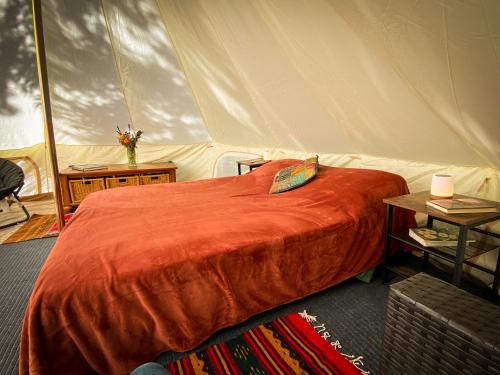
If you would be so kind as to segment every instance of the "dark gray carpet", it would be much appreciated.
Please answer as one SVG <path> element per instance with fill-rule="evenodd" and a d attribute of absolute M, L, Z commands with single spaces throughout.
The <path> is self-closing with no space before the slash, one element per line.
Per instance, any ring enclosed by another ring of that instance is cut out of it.
<path fill-rule="evenodd" d="M 54 244 L 56 238 L 49 238 L 4 245 L 0 245 L 0 375 L 17 374 L 17 369 L 19 346 L 19 339 L 25 308 L 37 276 L 41 267 Z"/>
<path fill-rule="evenodd" d="M 356 280 L 350 280 L 327 290 L 288 305 L 277 308 L 254 317 L 240 325 L 220 331 L 200 347 L 201 348 L 213 343 L 228 340 L 260 324 L 292 312 L 299 312 L 306 310 L 311 315 L 317 316 L 318 322 L 324 324 L 331 336 L 330 341 L 340 340 L 342 347 L 340 351 L 344 353 L 363 356 L 364 368 L 376 374 L 383 327 L 385 303 L 389 286 L 382 284 L 379 278 L 370 284 L 364 284 Z M 17 374 L 17 363 L 20 334 L 25 307 L 40 268 L 55 242 L 55 238 L 50 238 L 30 241 L 16 244 L 0 245 L 0 375 L 9 374 Z M 168 353 L 160 356 L 159 361 L 163 363 L 181 357 L 184 353 Z"/>

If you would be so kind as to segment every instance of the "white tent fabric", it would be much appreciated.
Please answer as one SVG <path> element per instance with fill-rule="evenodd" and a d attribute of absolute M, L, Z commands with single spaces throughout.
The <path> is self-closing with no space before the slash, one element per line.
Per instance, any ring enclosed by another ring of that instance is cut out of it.
<path fill-rule="evenodd" d="M 183 145 L 207 142 L 211 140 L 201 118 L 183 74 L 178 64 L 162 22 L 159 18 L 154 1 L 126 2 L 107 0 L 96 0 L 81 2 L 70 2 L 58 0 L 44 2 L 44 21 L 46 29 L 46 44 L 56 138 L 57 144 L 76 145 L 111 145 L 116 143 L 116 125 L 125 128 L 129 122 L 137 129 L 141 129 L 146 133 L 142 143 L 151 144 Z"/>
<path fill-rule="evenodd" d="M 235 1 L 220 0 L 192 1 L 159 0 L 158 4 L 193 89 L 203 99 L 198 102 L 214 140 L 227 144 L 277 147 L 331 153 L 356 152 L 393 158 L 468 165 L 500 166 L 500 64 L 497 51 L 500 26 L 500 2 L 489 2 L 339 1 L 334 0 L 296 1 L 277 0 Z"/>
<path fill-rule="evenodd" d="M 7 150 L 27 147 L 45 142 L 41 118 L 39 110 L 38 84 L 36 80 L 36 63 L 34 41 L 31 24 L 31 9 L 28 3 L 16 4 L 16 1 L 0 0 L 0 18 L 1 22 L 0 30 L 0 150 Z"/>
<path fill-rule="evenodd" d="M 26 93 L 18 89 L 14 84 L 11 88 L 8 101 L 12 103 L 12 111 L 6 115 L 0 115 L 0 127 L 2 134 L 0 141 L 0 150 L 5 150 L 21 148 L 39 144 L 44 142 L 44 135 L 41 116 L 39 109 L 39 101 L 34 93 Z M 20 130 L 24 136 L 19 138 Z"/>
<path fill-rule="evenodd" d="M 327 165 L 331 159 L 328 155 L 358 155 L 364 163 L 388 170 L 396 168 L 408 181 L 413 192 L 416 174 L 423 183 L 418 188 L 427 188 L 432 174 L 437 170 L 453 170 L 458 191 L 496 199 L 500 196 L 498 167 L 500 163 L 500 61 L 498 57 L 500 24 L 500 2 L 415 2 L 408 0 L 393 2 L 360 0 L 355 2 L 334 0 L 296 1 L 272 0 L 240 1 L 218 0 L 207 1 L 145 0 L 127 3 L 114 0 L 93 0 L 71 3 L 61 0 L 49 0 L 44 3 L 44 19 L 55 130 L 61 167 L 78 162 L 125 162 L 125 155 L 115 138 L 114 126 L 130 124 L 145 131 L 139 150 L 139 161 L 177 160 L 174 150 L 190 148 L 198 159 L 204 149 L 203 164 L 188 158 L 182 161 L 185 175 L 194 178 L 210 177 L 216 159 L 215 150 L 254 148 L 260 154 L 264 148 L 286 151 L 286 155 L 299 156 L 305 152 L 318 153 Z M 13 115 L 4 103 L 0 116 L 2 127 L 0 155 L 19 154 L 22 146 L 42 159 L 40 123 L 36 89 L 22 91 L 18 88 L 8 93 L 9 105 L 15 101 L 17 93 L 26 100 L 17 102 L 17 112 Z M 30 21 L 29 7 L 18 1 L 19 15 L 12 14 L 12 2 L 0 1 L 0 17 Z M 34 59 L 30 28 L 20 22 L 12 27 L 22 36 L 28 58 Z M 479 182 L 469 179 L 471 167 Z M 18 70 L 19 61 L 14 61 L 11 71 Z M 11 86 L 23 81 L 12 79 L 7 84 Z"/>
<path fill-rule="evenodd" d="M 68 2 L 64 1 L 51 0 L 43 2 L 45 43 L 47 56 L 51 101 L 55 135 L 57 144 L 81 145 L 110 144 L 116 142 L 114 130 L 116 126 L 130 123 L 127 107 L 123 97 L 123 91 L 115 67 L 114 59 L 99 1 Z"/>
<path fill-rule="evenodd" d="M 299 157 L 303 152 L 319 153 L 324 163 L 336 164 L 328 155 L 358 155 L 364 163 L 388 170 L 395 168 L 408 180 L 412 190 L 428 187 L 431 175 L 437 170 L 453 170 L 458 191 L 495 199 L 499 196 L 500 132 L 500 75 L 498 49 L 500 6 L 498 2 L 400 2 L 316 0 L 312 2 L 211 0 L 207 1 L 143 0 L 135 2 L 96 0 L 69 3 L 62 0 L 44 1 L 44 21 L 55 129 L 61 167 L 78 162 L 124 162 L 126 157 L 115 139 L 114 126 L 130 123 L 146 132 L 139 149 L 139 161 L 177 159 L 174 150 L 190 148 L 198 159 L 202 150 L 204 163 L 181 159 L 186 177 L 195 178 L 209 177 L 216 159 L 215 150 L 252 148 L 261 153 L 263 148 L 286 150 L 286 154 Z M 37 160 L 43 161 L 40 123 L 36 89 L 21 91 L 22 80 L 11 80 L 8 100 L 17 106 L 14 115 L 4 103 L 0 117 L 2 127 L 1 156 L 31 151 Z M 18 35 L 25 33 L 24 48 L 34 60 L 30 28 L 15 24 Z M 13 20 L 10 3 L 0 0 L 0 15 Z M 29 7 L 19 11 L 29 24 Z M 415 186 L 415 174 L 425 183 Z M 471 180 L 471 166 L 477 179 Z M 19 60 L 11 69 L 18 70 Z"/>
<path fill-rule="evenodd" d="M 214 142 L 238 146 L 265 147 L 336 154 L 357 153 L 411 161 L 497 168 L 500 164 L 500 105 L 500 71 L 497 51 L 500 7 L 498 2 L 398 2 L 317 0 L 313 2 L 212 0 L 208 1 L 144 0 L 128 3 L 111 0 L 95 0 L 71 3 L 60 0 L 44 1 L 44 17 L 51 89 L 57 143 L 69 145 L 115 145 L 114 126 L 130 123 L 145 131 L 144 144 L 182 145 Z M 38 113 L 29 98 L 17 121 L 8 123 L 4 115 L 1 119 L 5 133 L 0 148 L 11 149 L 40 143 L 40 130 L 17 133 L 17 124 L 28 124 L 32 128 L 38 125 Z"/>
<path fill-rule="evenodd" d="M 185 77 L 177 61 L 163 23 L 160 18 L 154 0 L 135 2 L 123 2 L 116 0 L 102 0 L 103 7 L 109 29 L 118 69 L 128 108 L 133 124 L 147 132 L 146 142 L 154 144 L 188 144 L 209 142 L 211 139 L 202 120 Z"/>

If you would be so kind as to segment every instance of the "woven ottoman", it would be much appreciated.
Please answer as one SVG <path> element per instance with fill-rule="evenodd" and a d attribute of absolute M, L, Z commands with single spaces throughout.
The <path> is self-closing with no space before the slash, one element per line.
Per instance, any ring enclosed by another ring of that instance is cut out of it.
<path fill-rule="evenodd" d="M 423 273 L 421 273 L 391 286 L 388 298 L 379 372 L 381 374 L 500 374 L 500 307 L 449 284 Z"/>

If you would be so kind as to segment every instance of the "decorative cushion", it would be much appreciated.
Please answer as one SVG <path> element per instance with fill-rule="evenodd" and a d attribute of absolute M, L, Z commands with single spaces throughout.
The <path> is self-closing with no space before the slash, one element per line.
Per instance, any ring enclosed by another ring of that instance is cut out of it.
<path fill-rule="evenodd" d="M 271 194 L 279 193 L 291 190 L 299 187 L 311 181 L 316 175 L 319 169 L 318 156 L 316 156 L 305 160 L 299 164 L 287 167 L 281 170 L 274 176 L 273 183 L 269 192 Z"/>

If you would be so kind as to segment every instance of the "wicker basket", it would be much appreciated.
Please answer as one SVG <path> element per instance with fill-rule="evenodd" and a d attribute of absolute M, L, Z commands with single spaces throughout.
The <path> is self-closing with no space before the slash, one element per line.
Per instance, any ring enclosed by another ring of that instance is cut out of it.
<path fill-rule="evenodd" d="M 81 202 L 88 194 L 105 189 L 104 178 L 95 178 L 93 179 L 76 179 L 68 181 L 71 199 L 72 204 L 77 204 Z"/>
<path fill-rule="evenodd" d="M 141 185 L 154 184 L 169 183 L 170 181 L 170 175 L 168 174 L 154 174 L 150 175 L 144 175 L 140 176 L 140 183 Z"/>
<path fill-rule="evenodd" d="M 114 177 L 106 178 L 106 188 L 110 189 L 111 188 L 115 188 L 129 186 L 135 186 L 139 185 L 139 176 L 123 176 L 121 177 Z"/>
<path fill-rule="evenodd" d="M 388 374 L 500 374 L 500 307 L 428 275 L 421 273 L 391 286 L 388 299 L 379 373 Z"/>

